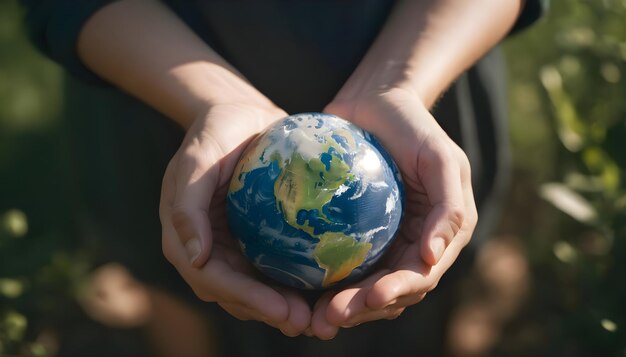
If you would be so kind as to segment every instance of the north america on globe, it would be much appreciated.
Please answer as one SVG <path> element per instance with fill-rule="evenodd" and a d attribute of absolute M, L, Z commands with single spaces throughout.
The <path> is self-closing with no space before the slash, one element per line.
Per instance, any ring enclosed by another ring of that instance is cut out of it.
<path fill-rule="evenodd" d="M 318 113 L 304 113 L 290 116 L 277 122 L 258 136 L 244 151 L 234 171 L 227 197 L 228 218 L 230 230 L 241 246 L 243 253 L 257 269 L 274 280 L 293 287 L 307 289 L 322 289 L 355 281 L 365 276 L 391 243 L 396 235 L 401 221 L 403 205 L 403 191 L 400 174 L 390 156 L 372 135 L 349 122 L 333 115 Z"/>

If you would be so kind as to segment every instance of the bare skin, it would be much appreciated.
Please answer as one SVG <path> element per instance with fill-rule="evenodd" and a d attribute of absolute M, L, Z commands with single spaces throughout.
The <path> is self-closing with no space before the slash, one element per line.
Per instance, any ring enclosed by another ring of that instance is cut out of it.
<path fill-rule="evenodd" d="M 170 117 L 187 130 L 183 144 L 169 164 L 163 182 L 160 212 L 163 229 L 162 243 L 164 254 L 201 299 L 216 303 L 238 319 L 262 321 L 281 330 L 285 335 L 295 336 L 303 333 L 323 339 L 332 339 L 340 328 L 375 320 L 396 318 L 407 307 L 420 301 L 438 282 L 470 239 L 477 219 L 470 179 L 470 168 L 465 154 L 444 132 L 428 110 L 453 80 L 505 36 L 520 12 L 523 0 L 478 0 L 470 3 L 460 0 L 399 1 L 383 31 L 350 79 L 325 110 L 351 120 L 378 136 L 399 165 L 407 186 L 407 213 L 401 232 L 383 268 L 355 286 L 323 295 L 311 310 L 299 291 L 267 284 L 257 279 L 227 232 L 224 205 L 227 184 L 239 156 L 248 141 L 271 123 L 285 116 L 285 112 L 247 82 L 245 78 L 203 42 L 166 7 L 152 0 L 122 0 L 108 5 L 88 20 L 79 37 L 78 52 L 85 64 L 96 73 Z"/>

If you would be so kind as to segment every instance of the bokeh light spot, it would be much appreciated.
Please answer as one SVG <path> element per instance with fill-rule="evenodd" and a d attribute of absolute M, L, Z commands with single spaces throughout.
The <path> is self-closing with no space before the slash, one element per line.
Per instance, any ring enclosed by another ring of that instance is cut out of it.
<path fill-rule="evenodd" d="M 10 235 L 16 238 L 24 237 L 28 231 L 28 224 L 26 215 L 21 211 L 17 209 L 11 209 L 5 213 L 0 222 L 1 225 L 6 232 Z"/>

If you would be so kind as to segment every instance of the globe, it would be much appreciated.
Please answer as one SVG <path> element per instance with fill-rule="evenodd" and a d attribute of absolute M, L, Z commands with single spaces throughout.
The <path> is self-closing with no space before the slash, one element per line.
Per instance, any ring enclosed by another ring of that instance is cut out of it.
<path fill-rule="evenodd" d="M 287 117 L 271 126 L 253 140 L 243 153 L 233 173 L 227 197 L 228 222 L 231 232 L 238 241 L 243 253 L 257 269 L 272 279 L 289 286 L 305 289 L 324 289 L 352 282 L 364 277 L 389 246 L 398 232 L 403 210 L 403 189 L 399 172 L 391 157 L 372 135 L 349 122 L 336 116 L 319 113 L 304 113 Z"/>

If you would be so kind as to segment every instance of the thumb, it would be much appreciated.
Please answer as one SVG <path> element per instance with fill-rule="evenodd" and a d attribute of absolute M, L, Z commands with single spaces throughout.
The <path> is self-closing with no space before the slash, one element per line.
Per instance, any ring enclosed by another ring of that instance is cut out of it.
<path fill-rule="evenodd" d="M 209 257 L 212 243 L 211 230 L 211 223 L 209 219 L 209 208 L 218 180 L 217 166 L 204 162 L 203 156 L 185 153 L 178 158 L 174 176 L 175 186 L 175 193 L 172 210 L 171 221 L 179 238 L 180 242 L 184 247 L 191 266 L 200 267 L 205 264 Z"/>
<path fill-rule="evenodd" d="M 418 173 L 430 202 L 431 208 L 424 220 L 421 242 L 421 253 L 423 261 L 430 265 L 438 264 L 446 248 L 457 234 L 463 224 L 465 214 L 464 209 L 465 198 L 463 192 L 460 167 L 445 148 L 435 147 L 420 157 L 418 164 Z"/>
<path fill-rule="evenodd" d="M 455 237 L 459 231 L 463 223 L 464 215 L 460 209 L 444 204 L 440 204 L 434 206 L 426 218 L 424 225 L 424 229 L 421 242 L 421 256 L 425 263 L 431 266 L 437 264 L 442 257 L 446 248 Z"/>
<path fill-rule="evenodd" d="M 205 264 L 210 254 L 211 244 L 211 227 L 206 215 L 203 211 L 196 210 L 191 207 L 177 207 L 172 212 L 171 220 L 181 242 L 185 249 L 188 258 L 191 265 L 195 267 L 200 267 Z"/>

